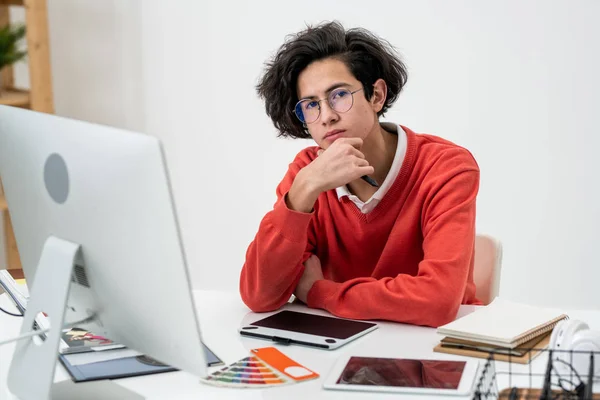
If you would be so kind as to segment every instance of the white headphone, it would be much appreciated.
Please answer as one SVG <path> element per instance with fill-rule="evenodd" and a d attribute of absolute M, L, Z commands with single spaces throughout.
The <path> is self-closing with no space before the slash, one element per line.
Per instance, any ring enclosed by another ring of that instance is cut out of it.
<path fill-rule="evenodd" d="M 553 352 L 553 365 L 558 373 L 564 378 L 575 375 L 573 371 L 574 369 L 585 383 L 589 374 L 590 356 L 590 352 L 594 352 L 594 369 L 593 374 L 597 379 L 600 374 L 600 331 L 596 331 L 590 330 L 588 324 L 579 320 L 565 320 L 558 323 L 553 330 L 550 341 L 550 349 L 559 351 Z"/>

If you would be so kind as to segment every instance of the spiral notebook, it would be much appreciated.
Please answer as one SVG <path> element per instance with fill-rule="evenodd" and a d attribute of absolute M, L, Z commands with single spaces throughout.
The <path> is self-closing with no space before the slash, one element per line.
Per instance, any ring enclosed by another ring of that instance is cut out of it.
<path fill-rule="evenodd" d="M 445 336 L 513 349 L 535 338 L 551 331 L 558 322 L 569 317 L 560 311 L 512 302 L 498 297 L 492 303 L 474 312 L 438 328 L 437 333 Z"/>
<path fill-rule="evenodd" d="M 495 360 L 521 364 L 528 364 L 538 356 L 549 345 L 551 333 L 546 333 L 520 346 L 513 349 L 508 349 L 490 345 L 481 345 L 477 343 L 460 346 L 449 345 L 443 340 L 434 347 L 433 351 L 436 352 L 477 358 L 488 359 L 491 357 Z"/>

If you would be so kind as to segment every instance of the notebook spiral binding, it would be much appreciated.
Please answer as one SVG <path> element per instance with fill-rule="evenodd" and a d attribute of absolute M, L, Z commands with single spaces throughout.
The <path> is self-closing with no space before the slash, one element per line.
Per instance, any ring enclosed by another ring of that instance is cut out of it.
<path fill-rule="evenodd" d="M 531 361 L 525 365 L 517 364 L 510 362 L 498 362 L 494 360 L 494 352 L 490 352 L 474 388 L 472 400 L 488 400 L 493 399 L 514 400 L 533 399 L 537 400 L 558 399 L 576 400 L 600 399 L 600 375 L 595 372 L 600 369 L 593 367 L 600 362 L 600 351 L 586 351 L 560 350 L 532 347 L 528 353 L 532 354 L 535 349 L 541 352 L 535 363 L 545 363 L 545 369 L 543 373 L 533 371 Z M 580 361 L 584 359 L 589 360 L 586 366 L 586 371 L 578 371 L 573 366 L 573 361 L 578 356 Z M 596 383 L 598 393 L 594 393 L 594 383 Z"/>
<path fill-rule="evenodd" d="M 550 323 L 540 328 L 535 328 L 524 333 L 519 337 L 516 344 L 519 345 L 526 343 L 531 340 L 535 338 L 553 330 L 556 325 L 560 322 L 564 320 L 568 320 L 570 318 L 566 315 L 562 315 L 554 320 Z"/>

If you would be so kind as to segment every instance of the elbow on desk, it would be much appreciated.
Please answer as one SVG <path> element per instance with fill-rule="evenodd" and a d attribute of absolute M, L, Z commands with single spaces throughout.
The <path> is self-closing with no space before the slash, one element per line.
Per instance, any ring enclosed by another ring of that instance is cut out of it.
<path fill-rule="evenodd" d="M 239 282 L 239 290 L 240 296 L 244 304 L 253 312 L 267 312 L 276 310 L 279 307 L 270 300 L 268 294 L 266 294 L 265 285 L 261 285 L 259 279 L 249 279 L 247 272 L 244 268 L 242 270 Z"/>
<path fill-rule="evenodd" d="M 445 300 L 439 299 L 427 313 L 423 313 L 422 315 L 426 315 L 422 325 L 424 325 L 436 328 L 446 324 L 455 320 L 460 306 L 460 299 L 456 301 L 453 299 L 449 299 Z"/>
<path fill-rule="evenodd" d="M 444 313 L 439 315 L 434 318 L 433 317 L 428 325 L 434 328 L 436 328 L 442 326 L 455 320 L 457 313 L 458 312 L 446 312 Z"/>
<path fill-rule="evenodd" d="M 269 312 L 278 310 L 286 304 L 290 298 L 295 287 L 296 283 L 290 286 L 286 284 L 274 284 L 273 280 L 259 279 L 261 278 L 249 275 L 243 269 L 239 283 L 239 290 L 241 298 L 245 305 L 253 312 Z M 299 280 L 300 276 L 296 279 Z"/>
<path fill-rule="evenodd" d="M 266 312 L 274 311 L 282 307 L 286 303 L 279 304 L 280 302 L 269 301 L 266 297 L 256 293 L 250 293 L 250 291 L 241 290 L 240 292 L 242 300 L 247 307 L 253 312 L 259 313 Z"/>
<path fill-rule="evenodd" d="M 250 302 L 244 300 L 244 302 L 249 309 L 253 312 L 257 313 L 261 313 L 275 311 L 280 308 L 280 307 L 267 304 Z"/>

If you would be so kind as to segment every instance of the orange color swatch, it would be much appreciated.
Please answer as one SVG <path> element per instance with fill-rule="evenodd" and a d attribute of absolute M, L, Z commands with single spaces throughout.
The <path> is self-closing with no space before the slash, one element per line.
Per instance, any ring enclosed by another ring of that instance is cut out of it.
<path fill-rule="evenodd" d="M 319 375 L 313 371 L 308 369 L 291 359 L 274 347 L 264 347 L 266 348 L 252 349 L 251 352 L 263 361 L 295 381 L 303 381 L 320 377 Z"/>

